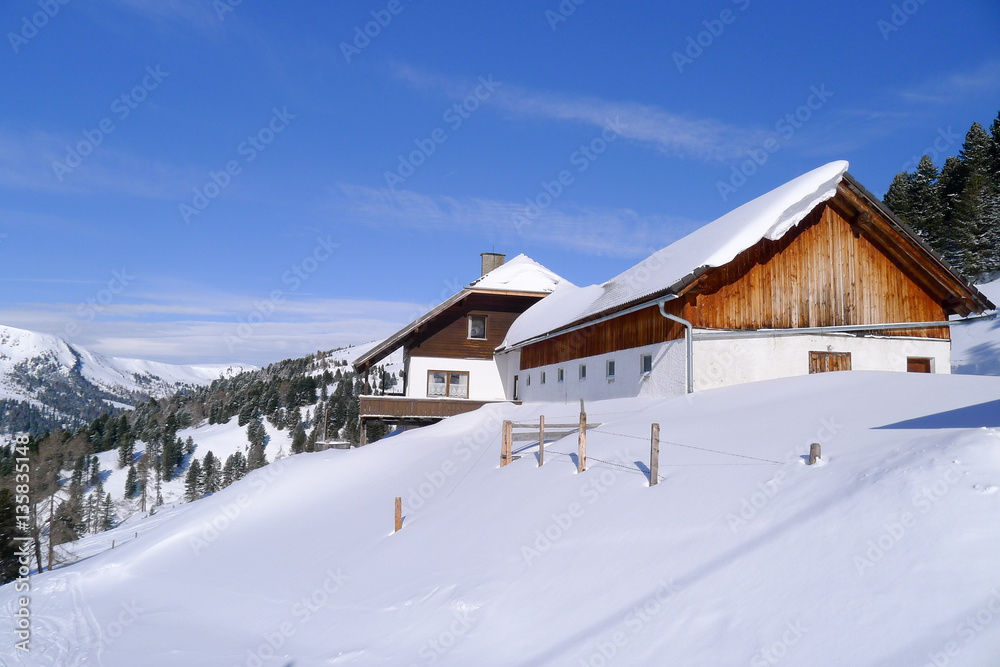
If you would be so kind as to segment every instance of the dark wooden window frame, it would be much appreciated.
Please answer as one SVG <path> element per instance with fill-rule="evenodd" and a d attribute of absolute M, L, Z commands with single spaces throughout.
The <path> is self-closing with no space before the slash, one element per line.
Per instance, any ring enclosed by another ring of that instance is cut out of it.
<path fill-rule="evenodd" d="M 487 329 L 488 325 L 488 315 L 481 313 L 470 313 L 467 317 L 467 339 L 472 340 L 488 340 L 488 333 Z M 472 335 L 472 324 L 473 318 L 482 318 L 483 324 L 483 335 L 479 337 Z"/>
<path fill-rule="evenodd" d="M 441 398 L 460 399 L 468 399 L 471 394 L 471 380 L 469 371 L 444 370 L 438 369 L 431 369 L 427 371 L 427 396 L 430 398 L 437 398 L 437 395 L 432 396 L 430 392 L 430 384 L 431 374 L 436 373 L 441 373 L 445 374 L 445 395 Z M 452 396 L 450 393 L 451 379 L 450 374 L 460 374 L 466 376 L 466 396 Z"/>
<path fill-rule="evenodd" d="M 907 357 L 907 372 L 920 373 L 934 373 L 934 359 L 931 357 Z"/>

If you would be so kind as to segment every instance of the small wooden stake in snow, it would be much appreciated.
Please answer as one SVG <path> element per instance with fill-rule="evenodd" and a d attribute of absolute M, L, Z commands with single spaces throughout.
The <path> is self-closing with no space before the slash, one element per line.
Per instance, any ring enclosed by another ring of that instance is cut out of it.
<path fill-rule="evenodd" d="M 402 508 L 401 497 L 395 497 L 395 532 L 397 532 L 401 529 L 402 525 Z"/>
<path fill-rule="evenodd" d="M 580 415 L 579 436 L 578 467 L 578 472 L 583 472 L 586 468 L 586 436 L 587 420 L 586 413 L 581 411 Z M 581 398 L 581 406 L 583 405 L 583 401 Z"/>
<path fill-rule="evenodd" d="M 821 459 L 821 447 L 820 443 L 812 443 L 810 447 L 810 451 L 809 455 L 808 464 L 811 465 L 815 464 L 817 461 Z"/>
<path fill-rule="evenodd" d="M 650 478 L 649 485 L 652 486 L 658 484 L 658 468 L 659 450 L 660 428 L 659 423 L 653 423 L 651 427 L 651 442 L 650 465 Z"/>
<path fill-rule="evenodd" d="M 512 450 L 512 422 L 508 420 L 504 420 L 502 428 L 502 437 L 501 460 L 500 467 L 506 466 L 510 461 Z"/>
<path fill-rule="evenodd" d="M 544 461 L 545 427 L 545 419 L 543 414 L 539 418 L 539 451 L 538 466 L 541 467 Z"/>

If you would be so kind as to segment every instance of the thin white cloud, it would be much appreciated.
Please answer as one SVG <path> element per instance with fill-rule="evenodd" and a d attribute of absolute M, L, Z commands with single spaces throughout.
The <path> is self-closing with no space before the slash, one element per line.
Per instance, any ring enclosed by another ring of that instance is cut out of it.
<path fill-rule="evenodd" d="M 528 211 L 528 202 L 519 203 L 477 198 L 458 198 L 446 196 L 431 196 L 404 190 L 377 189 L 339 183 L 333 191 L 333 205 L 348 218 L 371 225 L 418 230 L 428 232 L 442 231 L 503 239 L 521 239 L 537 244 L 597 256 L 632 257 L 643 256 L 661 248 L 698 226 L 693 221 L 665 216 L 643 216 L 632 210 L 564 205 Z"/>
<path fill-rule="evenodd" d="M 54 163 L 67 164 L 68 146 L 73 146 L 84 140 L 83 134 L 61 135 L 41 132 L 14 133 L 0 129 L 0 186 L 16 190 L 68 194 L 111 193 L 145 198 L 164 199 L 182 199 L 190 192 L 190 182 L 196 182 L 200 175 L 104 145 L 99 145 L 76 166 L 66 171 L 53 167 Z"/>
<path fill-rule="evenodd" d="M 990 60 L 985 62 L 976 70 L 969 72 L 954 72 L 944 76 L 940 76 L 908 89 L 901 90 L 898 95 L 903 101 L 914 104 L 928 104 L 951 105 L 970 97 L 993 95 L 1000 91 L 1000 60 Z"/>
<path fill-rule="evenodd" d="M 180 364 L 241 362 L 263 365 L 283 358 L 301 356 L 317 350 L 362 343 L 386 337 L 424 309 L 415 303 L 372 300 L 327 299 L 291 294 L 276 302 L 269 301 L 268 296 L 202 291 L 198 292 L 146 293 L 137 296 L 144 302 L 107 304 L 96 313 L 85 304 L 65 303 L 24 304 L 0 310 L 0 324 L 57 335 L 72 343 L 106 355 L 141 358 Z"/>
<path fill-rule="evenodd" d="M 584 124 L 603 129 L 612 124 L 626 138 L 652 147 L 668 155 L 690 157 L 712 162 L 721 162 L 741 157 L 747 148 L 758 145 L 769 135 L 764 130 L 734 126 L 717 120 L 692 118 L 657 106 L 628 101 L 609 101 L 594 97 L 531 91 L 508 82 L 501 82 L 484 104 L 497 106 L 507 112 L 519 116 L 540 118 Z M 477 81 L 462 81 L 421 71 L 408 66 L 399 66 L 393 71 L 397 77 L 418 89 L 436 89 L 453 99 L 465 98 L 476 87 Z"/>

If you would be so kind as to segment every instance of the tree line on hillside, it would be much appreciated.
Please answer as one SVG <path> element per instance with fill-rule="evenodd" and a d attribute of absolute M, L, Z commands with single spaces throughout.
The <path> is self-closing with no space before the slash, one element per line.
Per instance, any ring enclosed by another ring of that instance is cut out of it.
<path fill-rule="evenodd" d="M 103 414 L 77 429 L 56 428 L 30 438 L 32 513 L 28 527 L 39 572 L 59 559 L 53 547 L 114 526 L 117 508 L 103 482 L 112 471 L 102 471 L 96 454 L 117 449 L 116 468 L 126 470 L 124 497 L 141 511 L 152 511 L 163 502 L 162 485 L 183 475 L 185 499 L 191 501 L 215 492 L 268 463 L 265 421 L 275 429 L 290 432 L 290 454 L 315 451 L 326 440 L 342 439 L 357 445 L 360 439 L 359 398 L 364 384 L 343 361 L 329 360 L 327 352 L 275 363 L 265 368 L 214 381 L 211 385 L 160 399 L 153 398 L 121 414 Z M 202 423 L 224 423 L 234 418 L 246 431 L 245 451 L 236 451 L 222 462 L 211 451 L 196 459 L 196 444 L 190 436 L 182 440 L 177 431 Z M 6 528 L 8 494 L 0 494 L 0 583 L 8 580 L 9 547 L 19 531 Z M 0 448 L 0 490 L 14 487 L 14 453 L 9 446 Z M 384 435 L 388 428 L 373 424 L 367 426 L 370 443 Z M 42 536 L 48 538 L 47 556 L 42 554 Z M 271 453 L 272 460 L 285 452 Z M 138 452 L 137 443 L 145 444 Z"/>
<path fill-rule="evenodd" d="M 939 170 L 927 154 L 922 157 L 914 172 L 901 172 L 895 176 L 884 198 L 884 203 L 910 226 L 953 267 L 970 281 L 980 281 L 1000 271 L 1000 113 L 988 131 L 978 123 L 973 123 L 965 138 L 959 155 L 948 157 Z"/>

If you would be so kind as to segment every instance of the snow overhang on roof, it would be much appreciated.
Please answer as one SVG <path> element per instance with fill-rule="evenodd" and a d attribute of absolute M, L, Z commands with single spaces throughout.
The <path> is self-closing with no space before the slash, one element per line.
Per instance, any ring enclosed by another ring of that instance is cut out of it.
<path fill-rule="evenodd" d="M 875 197 L 862 188 L 847 173 L 848 161 L 835 161 L 806 173 L 739 207 L 655 253 L 643 261 L 600 286 L 578 287 L 567 283 L 548 298 L 532 306 L 513 323 L 504 342 L 498 350 L 521 346 L 527 341 L 553 334 L 577 324 L 612 314 L 651 299 L 676 293 L 710 269 L 728 264 L 738 255 L 763 239 L 777 240 L 793 229 L 819 205 L 835 196 L 841 183 L 860 189 L 885 216 L 920 247 L 951 276 L 957 289 L 961 289 L 970 303 L 986 310 L 993 305 L 949 267 Z"/>
<path fill-rule="evenodd" d="M 600 286 L 565 288 L 581 291 L 575 295 L 555 295 L 531 307 L 512 325 L 501 349 L 513 346 L 580 321 L 639 301 L 652 295 L 674 292 L 707 267 L 722 266 L 762 239 L 779 239 L 802 220 L 819 204 L 833 197 L 849 163 L 845 161 L 835 161 L 809 172 L 743 205 L 657 252 L 638 264 Z"/>

